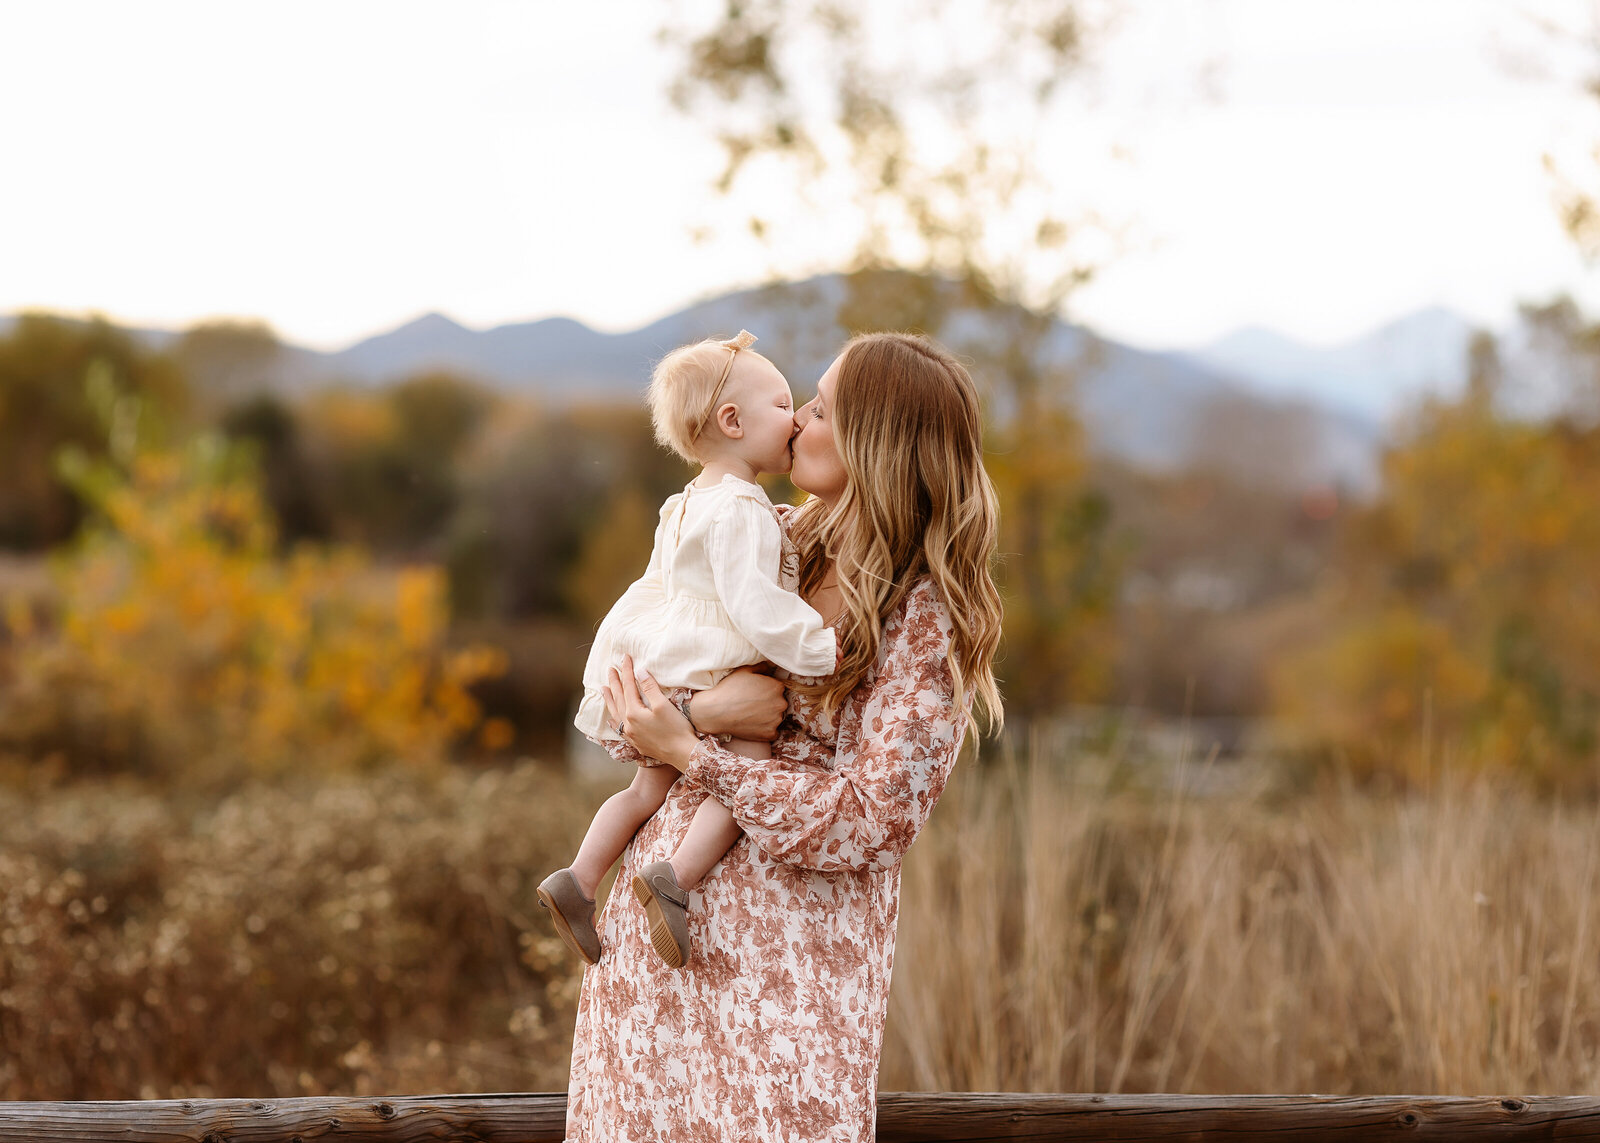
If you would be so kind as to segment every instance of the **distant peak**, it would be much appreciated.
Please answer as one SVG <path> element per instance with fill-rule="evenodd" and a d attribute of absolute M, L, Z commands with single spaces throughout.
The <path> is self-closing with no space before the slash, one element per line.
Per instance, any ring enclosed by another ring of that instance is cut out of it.
<path fill-rule="evenodd" d="M 466 327 L 440 312 L 434 311 L 407 322 L 392 332 L 399 333 L 425 333 L 432 334 L 457 331 L 470 332 Z"/>
<path fill-rule="evenodd" d="M 588 325 L 572 317 L 558 315 L 544 318 L 501 324 L 487 332 L 498 333 L 506 331 L 520 331 L 534 329 L 549 331 L 580 331 L 588 333 L 594 332 Z"/>
<path fill-rule="evenodd" d="M 1394 319 L 1376 328 L 1372 333 L 1380 335 L 1396 330 L 1421 328 L 1453 330 L 1471 330 L 1479 324 L 1459 312 L 1442 305 L 1437 305 L 1422 309 Z"/>
<path fill-rule="evenodd" d="M 1256 350 L 1262 347 L 1284 348 L 1299 351 L 1309 348 L 1306 344 L 1291 336 L 1262 325 L 1247 325 L 1233 330 L 1200 349 L 1199 353 L 1224 353 L 1241 350 Z"/>

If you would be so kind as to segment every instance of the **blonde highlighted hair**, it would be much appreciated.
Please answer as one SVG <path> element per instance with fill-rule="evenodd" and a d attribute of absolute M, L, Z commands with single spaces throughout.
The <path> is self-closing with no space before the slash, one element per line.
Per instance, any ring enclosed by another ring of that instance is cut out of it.
<path fill-rule="evenodd" d="M 647 396 L 656 441 L 692 464 L 705 463 L 697 445 L 700 435 L 709 422 L 721 389 L 728 379 L 735 360 L 741 351 L 760 358 L 746 347 L 757 339 L 742 330 L 738 337 L 724 341 L 708 339 L 674 349 L 658 362 L 652 373 Z"/>
<path fill-rule="evenodd" d="M 847 476 L 843 493 L 831 507 L 812 499 L 796 510 L 791 532 L 800 552 L 799 590 L 808 596 L 821 585 L 832 562 L 844 606 L 835 626 L 844 653 L 836 675 L 811 688 L 827 706 L 837 706 L 857 686 L 877 659 L 883 626 L 920 578 L 930 578 L 954 625 L 948 658 L 959 704 L 970 695 L 992 732 L 1000 728 L 1004 712 L 992 665 L 1001 636 L 1002 604 L 991 573 L 998 533 L 998 499 L 983 464 L 979 397 L 971 376 L 956 358 L 929 339 L 894 332 L 856 336 L 844 348 L 831 401 L 835 444 Z"/>

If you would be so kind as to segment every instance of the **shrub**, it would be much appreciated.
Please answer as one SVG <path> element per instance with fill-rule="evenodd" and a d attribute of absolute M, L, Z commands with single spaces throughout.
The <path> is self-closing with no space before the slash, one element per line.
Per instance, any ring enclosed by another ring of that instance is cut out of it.
<path fill-rule="evenodd" d="M 481 723 L 471 684 L 504 668 L 502 653 L 485 645 L 449 650 L 447 587 L 437 567 L 380 568 L 358 549 L 300 546 L 283 557 L 247 451 L 203 435 L 178 451 L 138 453 L 119 462 L 67 452 L 61 469 L 96 514 L 53 565 L 54 612 L 47 622 L 12 622 L 9 686 L 0 702 L 0 746 L 26 758 L 54 757 L 71 772 L 125 771 L 216 780 L 306 766 L 345 769 L 394 758 L 428 762 Z M 488 725 L 484 737 L 503 742 L 505 727 Z"/>
<path fill-rule="evenodd" d="M 396 769 L 377 775 L 244 784 L 222 798 L 174 798 L 145 784 L 93 781 L 31 794 L 0 791 L 0 810 L 9 824 L 0 850 L 0 1100 L 269 1095 L 436 1090 L 519 1090 L 563 1087 L 580 971 L 538 910 L 532 889 L 545 872 L 567 860 L 596 799 L 560 786 L 552 793 L 548 770 L 526 764 L 474 773 L 447 769 L 430 775 Z"/>

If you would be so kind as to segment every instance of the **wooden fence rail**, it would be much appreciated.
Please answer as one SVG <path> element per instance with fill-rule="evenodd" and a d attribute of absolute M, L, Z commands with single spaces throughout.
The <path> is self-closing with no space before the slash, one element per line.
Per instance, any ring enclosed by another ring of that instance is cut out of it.
<path fill-rule="evenodd" d="M 1008 1093 L 884 1093 L 878 1100 L 878 1143 L 1024 1140 L 1033 1143 L 1074 1143 L 1105 1140 L 1215 1141 L 1308 1140 L 1445 1140 L 1600 1139 L 1600 1097 L 1335 1097 L 1012 1094 Z M 392 1143 L 555 1143 L 563 1138 L 566 1096 L 560 1093 L 346 1098 L 237 1099 L 95 1102 L 0 1102 L 0 1143 L 81 1143 L 103 1140 L 125 1143 L 309 1143 L 326 1140 Z"/>

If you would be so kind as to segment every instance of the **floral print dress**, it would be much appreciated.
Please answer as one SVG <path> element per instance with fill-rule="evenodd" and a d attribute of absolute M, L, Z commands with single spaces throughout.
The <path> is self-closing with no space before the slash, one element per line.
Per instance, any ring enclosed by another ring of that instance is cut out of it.
<path fill-rule="evenodd" d="M 567 1125 L 569 1143 L 870 1141 L 874 1134 L 876 1079 L 894 952 L 901 861 L 942 792 L 964 735 L 968 711 L 956 708 L 947 657 L 950 619 L 930 580 L 914 585 L 885 627 L 876 666 L 830 719 L 800 695 L 794 697 L 769 761 L 751 760 L 704 739 L 663 806 L 634 837 L 598 924 L 604 953 L 585 973 L 576 1023 Z M 651 950 L 644 912 L 627 888 L 640 865 L 669 856 L 707 794 L 727 804 L 745 833 L 689 899 L 690 959 L 679 971 L 666 967 Z"/>

